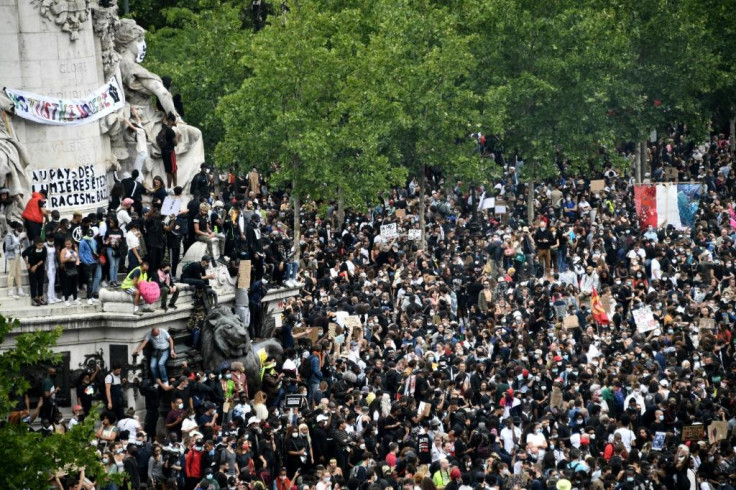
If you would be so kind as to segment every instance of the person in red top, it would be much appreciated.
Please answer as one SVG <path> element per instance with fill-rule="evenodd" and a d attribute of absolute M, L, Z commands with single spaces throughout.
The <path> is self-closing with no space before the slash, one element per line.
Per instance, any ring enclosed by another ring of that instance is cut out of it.
<path fill-rule="evenodd" d="M 204 447 L 201 438 L 192 438 L 189 450 L 186 455 L 185 460 L 185 472 L 186 480 L 185 489 L 194 489 L 203 477 L 203 473 L 201 465 L 204 452 Z"/>
<path fill-rule="evenodd" d="M 41 233 L 42 227 L 50 212 L 45 206 L 47 194 L 46 190 L 43 189 L 33 193 L 22 214 L 27 236 L 30 242 L 33 243 L 36 237 L 40 237 Z"/>

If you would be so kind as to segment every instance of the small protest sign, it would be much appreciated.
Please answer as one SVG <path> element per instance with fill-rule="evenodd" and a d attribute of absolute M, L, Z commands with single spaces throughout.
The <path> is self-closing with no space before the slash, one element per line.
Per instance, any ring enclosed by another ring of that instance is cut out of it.
<path fill-rule="evenodd" d="M 683 426 L 682 431 L 682 441 L 698 441 L 704 439 L 704 425 L 691 425 L 689 426 Z"/>
<path fill-rule="evenodd" d="M 579 318 L 575 315 L 568 315 L 563 318 L 563 327 L 566 329 L 572 329 L 577 328 L 580 326 L 579 322 Z"/>
<path fill-rule="evenodd" d="M 242 260 L 239 265 L 237 287 L 240 289 L 248 289 L 250 285 L 251 279 L 251 260 Z"/>
<path fill-rule="evenodd" d="M 714 421 L 709 425 L 708 430 L 708 439 L 710 444 L 723 440 L 727 439 L 729 430 L 728 422 L 724 421 Z"/>
<path fill-rule="evenodd" d="M 648 332 L 655 329 L 659 327 L 658 321 L 654 318 L 650 307 L 646 306 L 632 311 L 632 315 L 634 319 L 637 326 L 638 332 L 643 333 Z"/>
<path fill-rule="evenodd" d="M 390 239 L 394 238 L 398 236 L 397 227 L 396 223 L 390 223 L 392 224 L 382 225 L 380 228 L 382 237 Z"/>
<path fill-rule="evenodd" d="M 421 240 L 421 230 L 415 229 L 410 229 L 408 232 L 408 240 L 412 241 L 416 241 Z"/>

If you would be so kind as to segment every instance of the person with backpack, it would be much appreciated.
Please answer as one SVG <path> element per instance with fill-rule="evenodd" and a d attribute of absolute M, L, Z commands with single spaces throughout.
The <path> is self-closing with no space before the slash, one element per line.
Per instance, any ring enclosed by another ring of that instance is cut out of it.
<path fill-rule="evenodd" d="M 315 344 L 312 349 L 312 353 L 307 358 L 303 359 L 299 369 L 299 374 L 302 381 L 307 383 L 308 390 L 307 401 L 310 406 L 317 405 L 321 396 L 319 385 L 323 376 L 321 369 L 320 352 L 320 347 Z"/>
<path fill-rule="evenodd" d="M 79 248 L 79 258 L 86 283 L 87 303 L 91 305 L 100 302 L 92 296 L 98 292 L 102 272 L 98 262 L 99 252 L 97 241 L 95 239 L 95 229 L 89 228 L 84 238 L 80 241 Z"/>
<path fill-rule="evenodd" d="M 156 137 L 156 142 L 160 149 L 167 180 L 167 188 L 177 187 L 177 171 L 178 169 L 176 159 L 175 148 L 179 141 L 179 136 L 173 128 L 176 126 L 176 115 L 172 113 L 163 116 L 161 129 Z"/>

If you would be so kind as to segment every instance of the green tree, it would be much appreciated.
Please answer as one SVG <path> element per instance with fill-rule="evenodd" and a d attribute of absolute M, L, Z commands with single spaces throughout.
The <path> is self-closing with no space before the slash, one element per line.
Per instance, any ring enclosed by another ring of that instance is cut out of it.
<path fill-rule="evenodd" d="M 443 174 L 473 179 L 477 182 L 485 179 L 483 163 L 473 152 L 473 146 L 468 137 L 468 125 L 477 121 L 479 99 L 468 84 L 468 78 L 476 61 L 470 49 L 477 36 L 459 32 L 465 16 L 462 11 L 430 0 L 411 1 L 375 1 L 377 27 L 369 42 L 365 77 L 366 107 L 371 119 L 387 128 L 382 134 L 383 152 L 394 164 L 404 166 L 412 176 L 420 180 L 420 226 L 424 234 L 424 221 L 425 169 L 430 168 L 441 170 Z"/>
<path fill-rule="evenodd" d="M 250 30 L 241 30 L 240 11 L 243 3 L 214 0 L 203 0 L 199 2 L 188 2 L 162 10 L 163 24 L 147 34 L 148 54 L 144 64 L 154 72 L 171 77 L 173 81 L 172 91 L 181 95 L 184 108 L 184 120 L 202 130 L 206 157 L 211 160 L 217 143 L 222 139 L 224 131 L 222 120 L 216 115 L 216 108 L 221 98 L 236 91 L 250 72 L 240 61 L 253 34 Z M 197 8 L 187 7 L 193 3 Z"/>
<path fill-rule="evenodd" d="M 257 166 L 269 174 L 271 183 L 277 186 L 290 186 L 294 207 L 298 212 L 303 198 L 332 199 L 345 195 L 346 201 L 355 204 L 374 198 L 403 176 L 402 172 L 390 167 L 388 158 L 381 154 L 380 136 L 385 129 L 365 109 L 363 62 L 367 37 L 359 34 L 367 29 L 365 12 L 339 3 L 295 2 L 281 23 L 273 23 L 255 35 L 241 63 L 251 74 L 237 91 L 221 100 L 217 111 L 226 129 L 224 138 L 217 147 L 217 158 L 219 163 L 241 162 L 241 167 Z M 295 243 L 299 238 L 299 215 L 296 211 L 294 223 Z"/>
<path fill-rule="evenodd" d="M 94 437 L 94 416 L 90 416 L 86 421 L 64 435 L 56 434 L 46 437 L 29 430 L 25 424 L 15 425 L 5 423 L 0 425 L 0 457 L 4 465 L 4 487 L 12 489 L 45 488 L 49 487 L 49 478 L 59 470 L 63 470 L 71 475 L 77 475 L 83 467 L 87 477 L 101 481 L 105 474 L 95 450 L 88 444 Z M 61 334 L 61 328 L 49 331 L 37 331 L 14 336 L 14 346 L 0 355 L 0 419 L 6 420 L 9 414 L 23 397 L 31 385 L 24 375 L 24 369 L 43 363 L 51 365 L 58 361 L 58 356 L 53 353 L 52 348 Z M 0 344 L 4 344 L 11 330 L 20 326 L 18 320 L 9 320 L 0 315 Z"/>

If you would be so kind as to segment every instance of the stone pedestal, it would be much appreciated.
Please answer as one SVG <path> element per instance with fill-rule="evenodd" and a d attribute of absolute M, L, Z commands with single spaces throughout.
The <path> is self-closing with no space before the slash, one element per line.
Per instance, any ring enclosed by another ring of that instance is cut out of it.
<path fill-rule="evenodd" d="M 87 96 L 106 82 L 103 77 L 102 65 L 95 48 L 96 40 L 90 20 L 72 26 L 73 32 L 69 32 L 68 24 L 59 24 L 53 14 L 44 15 L 28 0 L 0 0 L 0 86 L 63 99 L 75 99 Z M 107 205 L 108 195 L 107 164 L 112 161 L 109 139 L 102 133 L 99 121 L 79 126 L 55 126 L 35 123 L 11 116 L 13 129 L 28 151 L 29 161 L 26 173 L 34 190 L 48 189 L 48 207 L 67 214 L 73 210 L 85 212 Z M 63 168 L 63 172 L 51 171 Z"/>

